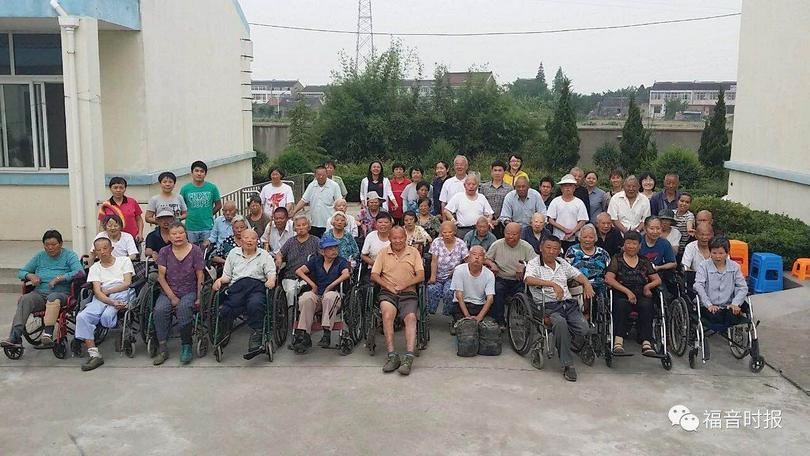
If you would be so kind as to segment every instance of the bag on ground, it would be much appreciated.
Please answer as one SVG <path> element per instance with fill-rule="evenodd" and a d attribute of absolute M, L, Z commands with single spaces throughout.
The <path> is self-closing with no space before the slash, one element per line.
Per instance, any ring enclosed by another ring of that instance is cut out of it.
<path fill-rule="evenodd" d="M 486 316 L 478 325 L 478 354 L 488 356 L 496 356 L 501 354 L 502 346 L 502 341 L 501 332 L 499 326 L 495 320 Z"/>
<path fill-rule="evenodd" d="M 455 325 L 457 341 L 457 355 L 461 357 L 472 357 L 479 353 L 479 335 L 478 322 L 473 319 L 461 319 L 456 322 Z"/>

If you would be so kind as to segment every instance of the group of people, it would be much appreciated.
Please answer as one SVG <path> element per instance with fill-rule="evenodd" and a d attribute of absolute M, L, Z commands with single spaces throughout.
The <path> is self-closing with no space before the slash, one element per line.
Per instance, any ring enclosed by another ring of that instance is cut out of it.
<path fill-rule="evenodd" d="M 451 316 L 451 333 L 457 320 L 493 318 L 503 329 L 509 297 L 527 288 L 534 300 L 544 300 L 566 380 L 576 381 L 570 337 L 587 335 L 593 330 L 566 286 L 570 279 L 581 283 L 587 300 L 611 287 L 614 291 L 615 353 L 623 353 L 627 316 L 637 310 L 642 354 L 654 355 L 652 331 L 652 298 L 665 276 L 680 266 L 697 272 L 696 291 L 711 317 L 738 316 L 745 285 L 738 265 L 728 259 L 728 241 L 715 235 L 711 212 L 691 213 L 691 195 L 680 191 L 677 174 L 665 175 L 661 192 L 653 192 L 656 183 L 651 175 L 633 176 L 616 169 L 609 175 L 610 192 L 599 189 L 597 172 L 574 168 L 558 181 L 543 176 L 534 190 L 519 155 L 512 154 L 507 161 L 492 162 L 489 181 L 481 182 L 462 154 L 454 158 L 452 168 L 445 161 L 435 164 L 435 177 L 429 182 L 423 168 L 393 164 L 391 178 L 385 177 L 382 162 L 373 161 L 360 185 L 360 210 L 356 217 L 348 213 L 347 191 L 331 160 L 314 169 L 314 178 L 297 201 L 280 168 L 269 169 L 270 182 L 250 198 L 248 214 L 238 214 L 233 202 L 222 203 L 217 186 L 205 180 L 208 168 L 200 161 L 191 165 L 192 181 L 175 194 L 176 175 L 168 172 L 159 175 L 160 193 L 149 200 L 144 220 L 156 227 L 145 238 L 145 256 L 157 263 L 160 294 L 155 305 L 155 326 L 159 348 L 154 364 L 161 364 L 169 358 L 166 342 L 174 317 L 181 330 L 181 363 L 191 361 L 191 320 L 204 282 L 204 250 L 212 249 L 212 262 L 222 268 L 213 290 L 229 285 L 220 313 L 229 321 L 244 314 L 251 329 L 250 350 L 260 343 L 265 289 L 282 286 L 290 308 L 304 285 L 310 289 L 299 297 L 300 313 L 291 348 L 305 354 L 312 346 L 310 327 L 319 312 L 324 333 L 318 345 L 328 348 L 342 286 L 350 281 L 359 267 L 367 271 L 368 280 L 379 287 L 379 305 L 388 353 L 383 371 L 409 374 L 413 365 L 418 307 L 416 286 L 427 284 L 427 312 Z M 92 337 L 96 324 L 113 327 L 118 312 L 131 297 L 135 260 L 144 229 L 139 203 L 125 195 L 126 180 L 110 179 L 111 198 L 99 207 L 99 233 L 92 245 L 88 281 L 93 283 L 94 299 L 78 316 L 76 338 L 84 341 L 90 357 L 82 368 L 88 371 L 104 363 Z M 21 346 L 23 325 L 32 311 L 46 310 L 42 343 L 53 343 L 53 324 L 71 279 L 84 269 L 75 254 L 63 248 L 60 233 L 49 230 L 42 239 L 45 249 L 20 271 L 20 278 L 35 285 L 35 291 L 21 297 L 9 337 L 2 346 Z M 400 355 L 394 348 L 394 322 L 399 317 L 405 325 L 406 351 Z"/>

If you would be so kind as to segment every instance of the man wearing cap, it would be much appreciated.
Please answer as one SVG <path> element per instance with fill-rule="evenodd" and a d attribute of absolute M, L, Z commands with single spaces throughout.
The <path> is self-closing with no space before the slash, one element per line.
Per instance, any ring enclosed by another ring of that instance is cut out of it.
<path fill-rule="evenodd" d="M 220 333 L 226 335 L 230 333 L 234 318 L 240 315 L 246 315 L 248 326 L 251 330 L 248 353 L 254 353 L 260 350 L 262 342 L 266 295 L 265 289 L 271 289 L 275 286 L 276 278 L 276 268 L 272 257 L 266 250 L 258 249 L 258 234 L 252 230 L 246 230 L 241 235 L 242 245 L 231 250 L 227 256 L 223 269 L 223 275 L 212 284 L 212 290 L 217 291 L 225 284 L 230 284 L 220 300 L 220 316 L 223 327 Z"/>
<path fill-rule="evenodd" d="M 175 213 L 168 209 L 161 209 L 156 215 L 156 221 L 158 226 L 151 232 L 147 235 L 145 243 L 145 254 L 153 260 L 157 261 L 159 251 L 164 247 L 171 244 L 169 233 L 169 228 L 175 220 Z"/>
<path fill-rule="evenodd" d="M 625 180 L 623 186 L 624 190 L 615 194 L 611 199 L 607 211 L 616 227 L 623 234 L 629 231 L 643 231 L 644 220 L 651 215 L 649 200 L 643 193 L 639 193 L 640 184 L 636 176 L 630 175 Z"/>
<path fill-rule="evenodd" d="M 456 194 L 450 198 L 445 207 L 444 212 L 445 218 L 456 223 L 457 227 L 457 237 L 463 239 L 466 234 L 474 229 L 479 218 L 483 216 L 491 220 L 493 211 L 487 199 L 482 194 L 478 193 L 479 183 L 477 175 L 466 175 L 464 182 L 464 192 Z"/>
<path fill-rule="evenodd" d="M 339 285 L 350 278 L 350 268 L 348 260 L 338 255 L 338 241 L 328 236 L 321 239 L 319 243 L 319 255 L 313 255 L 307 262 L 296 270 L 296 275 L 302 280 L 308 284 L 311 289 L 303 294 L 299 299 L 300 314 L 298 318 L 298 325 L 295 331 L 292 346 L 296 353 L 301 354 L 305 353 L 312 345 L 310 333 L 315 315 L 318 310 L 322 310 L 321 324 L 323 331 L 323 335 L 318 345 L 323 348 L 328 348 L 331 344 L 331 328 L 334 322 L 334 318 L 340 305 Z"/>
<path fill-rule="evenodd" d="M 492 308 L 491 315 L 501 326 L 505 326 L 504 312 L 506 297 L 522 290 L 523 286 L 522 281 L 526 263 L 537 255 L 529 243 L 521 239 L 521 225 L 515 222 L 511 222 L 504 228 L 504 238 L 495 241 L 487 251 L 484 264 L 496 275 L 494 304 Z"/>
<path fill-rule="evenodd" d="M 293 216 L 303 209 L 305 205 L 310 205 L 310 234 L 319 237 L 323 235 L 327 228 L 327 222 L 329 218 L 334 211 L 334 202 L 343 197 L 339 186 L 335 181 L 328 178 L 326 169 L 323 165 L 319 165 L 315 170 L 315 179 L 307 187 L 301 198 L 293 209 L 291 216 Z"/>
<path fill-rule="evenodd" d="M 656 215 L 660 214 L 663 209 L 668 209 L 674 212 L 677 208 L 680 197 L 679 186 L 679 175 L 672 173 L 668 173 L 664 179 L 664 186 L 663 190 L 653 195 L 650 199 L 650 204 L 651 214 Z"/>
<path fill-rule="evenodd" d="M 404 228 L 398 226 L 391 229 L 391 244 L 381 251 L 371 271 L 371 280 L 381 287 L 379 300 L 387 351 L 387 361 L 382 371 L 388 373 L 398 369 L 400 374 L 409 375 L 413 364 L 416 341 L 416 329 L 418 304 L 416 286 L 425 280 L 423 261 L 417 249 L 406 245 L 407 235 Z M 405 323 L 406 353 L 401 358 L 394 350 L 394 321 L 398 314 Z"/>
<path fill-rule="evenodd" d="M 561 195 L 552 200 L 547 212 L 548 222 L 553 228 L 553 235 L 561 239 L 563 252 L 577 243 L 577 235 L 579 231 L 589 220 L 587 207 L 582 200 L 574 196 L 574 192 L 577 187 L 577 181 L 571 174 L 567 174 L 557 183 L 561 191 Z"/>
<path fill-rule="evenodd" d="M 361 208 L 358 217 L 362 233 L 360 233 L 364 239 L 367 236 L 373 231 L 377 229 L 376 224 L 376 217 L 382 212 L 381 209 L 382 200 L 376 191 L 369 191 L 366 196 L 366 207 Z"/>
<path fill-rule="evenodd" d="M 519 223 L 523 227 L 531 226 L 531 220 L 534 214 L 539 213 L 545 215 L 547 209 L 539 192 L 530 188 L 528 177 L 522 176 L 515 179 L 514 184 L 514 190 L 510 191 L 504 199 L 503 205 L 500 216 L 500 221 L 504 224 L 511 222 Z"/>

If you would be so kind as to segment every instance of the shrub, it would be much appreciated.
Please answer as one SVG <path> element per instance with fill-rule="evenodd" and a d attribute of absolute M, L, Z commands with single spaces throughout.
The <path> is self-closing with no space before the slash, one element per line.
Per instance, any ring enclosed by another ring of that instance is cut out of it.
<path fill-rule="evenodd" d="M 713 197 L 696 197 L 693 202 L 691 210 L 695 213 L 705 209 L 712 211 L 714 219 L 714 225 L 723 231 L 731 239 L 737 239 L 749 243 L 749 252 L 770 252 L 782 256 L 784 269 L 789 269 L 797 258 L 806 256 L 808 247 L 810 243 L 810 226 L 797 219 L 779 214 L 772 214 L 766 211 L 753 210 L 739 203 L 728 201 Z"/>
<path fill-rule="evenodd" d="M 699 180 L 702 174 L 702 167 L 695 153 L 688 149 L 673 146 L 665 152 L 657 157 L 652 164 L 653 173 L 658 176 L 662 185 L 664 176 L 669 173 L 674 173 L 679 175 L 681 185 L 687 188 L 693 187 Z"/>
<path fill-rule="evenodd" d="M 264 182 L 267 180 L 267 173 L 269 169 L 270 165 L 270 161 L 267 156 L 264 152 L 258 150 L 254 150 L 256 155 L 252 160 L 252 170 L 253 182 L 254 184 Z"/>
<path fill-rule="evenodd" d="M 593 161 L 596 166 L 603 171 L 608 173 L 615 169 L 620 167 L 621 163 L 621 153 L 618 147 L 614 144 L 606 142 L 596 150 L 593 157 Z"/>
<path fill-rule="evenodd" d="M 274 162 L 274 165 L 281 167 L 287 175 L 304 174 L 302 173 L 312 172 L 314 168 L 314 164 L 304 156 L 290 149 L 278 156 Z"/>

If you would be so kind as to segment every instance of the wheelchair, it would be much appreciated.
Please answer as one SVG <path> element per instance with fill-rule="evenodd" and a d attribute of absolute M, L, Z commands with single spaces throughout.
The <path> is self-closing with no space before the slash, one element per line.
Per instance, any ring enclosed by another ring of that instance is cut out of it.
<path fill-rule="evenodd" d="M 358 332 L 357 326 L 361 324 L 360 310 L 357 302 L 351 299 L 354 285 L 350 279 L 341 283 L 337 291 L 340 295 L 331 332 L 338 331 L 338 342 L 337 347 L 339 354 L 345 356 L 351 354 L 359 340 L 356 336 Z M 292 342 L 292 336 L 298 325 L 300 312 L 299 299 L 306 291 L 310 291 L 309 285 L 302 281 L 298 284 L 289 326 L 289 337 Z M 322 308 L 316 311 L 309 333 L 323 331 L 319 318 L 322 314 Z M 288 344 L 288 349 L 293 350 L 292 343 Z M 286 307 L 286 300 L 284 306 Z"/>
<path fill-rule="evenodd" d="M 156 281 L 148 284 L 141 289 L 138 300 L 140 307 L 141 322 L 140 327 L 141 337 L 146 345 L 147 352 L 152 359 L 158 354 L 159 344 L 155 330 L 154 307 L 155 303 L 160 293 L 160 284 Z M 210 307 L 210 303 L 213 298 L 212 285 L 213 281 L 206 275 L 199 297 L 199 306 L 194 306 L 192 320 L 192 344 L 197 357 L 202 358 L 207 354 L 210 343 L 210 336 L 206 323 L 207 311 Z M 174 322 L 171 329 L 171 335 L 176 332 L 176 322 Z M 171 315 L 174 317 L 174 310 Z"/>
<path fill-rule="evenodd" d="M 544 295 L 540 303 L 535 303 L 527 285 L 523 291 L 507 298 L 506 320 L 508 337 L 511 345 L 515 352 L 522 356 L 530 355 L 532 366 L 539 370 L 543 369 L 547 359 L 552 359 L 556 353 L 556 348 L 551 338 L 551 322 L 546 313 Z M 582 361 L 589 366 L 594 364 L 596 353 L 591 338 L 585 338 L 579 345 L 572 343 L 572 352 L 577 353 Z M 584 291 L 582 285 L 576 284 L 576 286 L 568 286 L 573 299 L 578 300 L 581 311 L 584 307 Z M 594 326 L 593 317 L 589 325 Z"/>
<path fill-rule="evenodd" d="M 80 301 L 80 290 L 86 279 L 86 273 L 80 272 L 71 280 L 67 302 L 62 303 L 57 320 L 54 327 L 54 342 L 52 347 L 43 347 L 40 340 L 45 327 L 44 320 L 45 310 L 33 312 L 29 317 L 23 328 L 23 338 L 35 349 L 51 349 L 55 357 L 59 359 L 65 359 L 68 352 L 68 336 L 72 336 L 75 331 L 75 322 L 76 310 Z M 3 347 L 4 353 L 10 360 L 19 360 L 23 355 L 25 347 Z M 35 287 L 30 282 L 24 281 L 22 285 L 22 295 L 32 292 Z"/>
<path fill-rule="evenodd" d="M 137 262 L 143 266 L 135 268 L 136 272 L 130 287 L 134 292 L 134 298 L 128 302 L 127 308 L 118 311 L 117 323 L 115 328 L 107 328 L 100 324 L 96 326 L 94 337 L 95 344 L 100 345 L 107 337 L 110 331 L 114 330 L 118 332 L 115 342 L 115 351 L 121 352 L 131 359 L 135 356 L 135 345 L 137 337 L 141 330 L 142 319 L 141 291 L 147 288 L 148 274 L 153 264 L 145 262 Z M 80 304 L 75 311 L 75 318 L 94 297 L 92 283 L 86 283 L 81 287 Z M 83 345 L 82 341 L 74 338 L 71 343 L 71 352 L 76 357 L 81 357 Z"/>
<path fill-rule="evenodd" d="M 687 349 L 689 336 L 692 323 L 689 315 L 693 305 L 694 294 L 691 290 L 691 286 L 694 282 L 695 273 L 691 271 L 683 271 L 679 268 L 674 274 L 662 276 L 667 287 L 672 297 L 666 305 L 669 350 L 678 357 L 683 356 Z"/>
<path fill-rule="evenodd" d="M 659 288 L 653 290 L 653 314 L 652 319 L 653 339 L 651 343 L 656 354 L 648 357 L 659 359 L 664 369 L 668 371 L 672 369 L 672 357 L 669 349 L 667 323 L 667 313 L 662 290 Z M 635 329 L 637 337 L 636 338 L 639 343 L 641 342 L 638 330 L 638 312 L 631 311 L 629 317 L 630 323 L 628 327 L 627 334 L 621 336 L 625 338 Z M 613 353 L 614 328 L 612 317 L 609 326 L 609 339 L 611 343 L 610 348 L 611 358 L 633 356 L 633 353 Z M 609 289 L 608 294 L 609 295 L 607 311 L 612 315 L 614 289 Z M 612 367 L 612 363 L 608 363 L 608 367 Z"/>
<path fill-rule="evenodd" d="M 759 321 L 755 319 L 750 297 L 746 297 L 745 301 L 741 306 L 742 312 L 742 319 L 738 324 L 730 325 L 711 324 L 704 320 L 702 314 L 707 311 L 702 306 L 697 296 L 691 308 L 691 314 L 693 319 L 688 341 L 689 351 L 689 362 L 690 368 L 696 368 L 698 354 L 704 365 L 710 358 L 710 353 L 708 337 L 717 334 L 728 342 L 731 353 L 738 361 L 750 355 L 749 368 L 751 372 L 758 373 L 764 368 L 765 358 L 760 354 L 757 332 Z"/>
<path fill-rule="evenodd" d="M 364 325 L 366 341 L 366 345 L 369 355 L 373 356 L 376 352 L 376 335 L 383 334 L 382 327 L 382 317 L 378 301 L 380 287 L 370 283 L 366 288 L 365 293 L 365 306 Z M 425 282 L 417 285 L 417 303 L 418 301 L 416 336 L 416 348 L 415 355 L 419 356 L 419 352 L 427 349 L 430 338 L 429 318 L 427 310 L 427 295 Z"/>
<path fill-rule="evenodd" d="M 276 341 L 275 332 L 286 332 L 286 312 L 282 314 L 275 308 L 281 306 L 286 308 L 286 301 L 276 301 L 276 289 L 265 289 L 265 299 L 262 332 L 262 339 L 259 350 L 254 350 L 245 354 L 242 358 L 249 360 L 266 353 L 269 362 L 272 362 L 278 347 Z M 220 315 L 220 304 L 223 294 L 227 292 L 228 283 L 219 290 L 214 293 L 206 313 L 208 317 L 207 325 L 210 330 L 210 341 L 212 345 L 211 349 L 217 362 L 221 362 L 224 354 L 224 349 L 228 344 L 233 333 L 248 322 L 243 315 L 237 316 L 234 323 L 227 333 Z M 278 320 L 279 315 L 283 316 L 283 320 Z M 276 288 L 280 288 L 279 284 Z"/>

